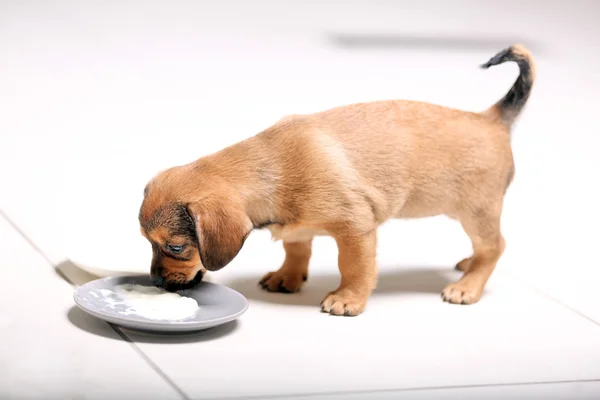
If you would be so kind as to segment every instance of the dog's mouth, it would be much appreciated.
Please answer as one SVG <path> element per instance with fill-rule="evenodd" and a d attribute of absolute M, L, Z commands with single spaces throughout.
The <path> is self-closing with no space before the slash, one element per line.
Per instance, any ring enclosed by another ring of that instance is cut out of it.
<path fill-rule="evenodd" d="M 203 271 L 198 271 L 196 275 L 192 280 L 185 282 L 174 282 L 165 280 L 162 285 L 164 289 L 170 292 L 173 292 L 181 290 L 189 289 L 195 286 L 202 281 L 204 275 Z"/>

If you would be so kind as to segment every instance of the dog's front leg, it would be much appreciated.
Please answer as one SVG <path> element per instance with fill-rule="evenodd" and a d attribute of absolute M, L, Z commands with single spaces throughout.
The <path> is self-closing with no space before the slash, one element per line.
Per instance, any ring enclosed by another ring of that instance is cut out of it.
<path fill-rule="evenodd" d="M 297 292 L 302 286 L 307 279 L 308 275 L 308 267 L 311 254 L 312 244 L 312 240 L 300 242 L 284 242 L 284 247 L 286 254 L 284 263 L 278 271 L 268 273 L 260 280 L 259 284 L 266 290 L 273 292 L 279 292 L 290 293 Z"/>
<path fill-rule="evenodd" d="M 339 253 L 338 258 L 338 264 L 341 275 L 341 282 L 338 289 L 328 294 L 321 304 L 322 311 L 335 315 L 355 316 L 360 314 L 366 306 L 369 297 L 376 285 L 377 276 L 376 261 L 376 229 L 364 235 L 356 237 L 341 236 L 336 238 Z"/>

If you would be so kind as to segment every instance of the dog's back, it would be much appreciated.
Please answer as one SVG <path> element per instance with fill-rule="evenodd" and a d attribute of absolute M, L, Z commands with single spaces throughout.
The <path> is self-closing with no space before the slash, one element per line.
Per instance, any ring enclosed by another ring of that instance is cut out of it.
<path fill-rule="evenodd" d="M 313 114 L 286 118 L 275 129 L 276 133 L 287 132 L 286 140 L 304 142 L 304 150 L 289 156 L 292 169 L 307 168 L 306 173 L 315 178 L 315 186 L 308 193 L 328 192 L 328 182 L 335 183 L 340 201 L 349 196 L 354 204 L 358 192 L 376 210 L 377 220 L 382 221 L 389 218 L 414 218 L 444 214 L 455 216 L 459 207 L 469 207 L 470 200 L 479 201 L 485 197 L 498 197 L 504 194 L 514 175 L 513 159 L 510 144 L 511 126 L 527 101 L 533 83 L 535 69 L 531 56 L 522 46 L 517 45 L 504 50 L 482 66 L 486 68 L 506 61 L 517 61 L 521 72 L 514 85 L 503 99 L 489 109 L 481 113 L 468 112 L 416 101 L 381 101 L 348 105 Z"/>

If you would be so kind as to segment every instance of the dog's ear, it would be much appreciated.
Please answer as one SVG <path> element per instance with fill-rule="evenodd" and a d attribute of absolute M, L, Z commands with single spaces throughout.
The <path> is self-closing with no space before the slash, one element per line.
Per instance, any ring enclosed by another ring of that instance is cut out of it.
<path fill-rule="evenodd" d="M 207 270 L 214 271 L 221 269 L 229 263 L 239 252 L 252 229 L 252 224 L 246 214 L 237 210 L 235 207 L 227 207 L 215 205 L 214 203 L 192 203 L 187 206 L 188 211 L 194 222 L 197 233 L 199 248 L 199 252 L 202 264 Z"/>

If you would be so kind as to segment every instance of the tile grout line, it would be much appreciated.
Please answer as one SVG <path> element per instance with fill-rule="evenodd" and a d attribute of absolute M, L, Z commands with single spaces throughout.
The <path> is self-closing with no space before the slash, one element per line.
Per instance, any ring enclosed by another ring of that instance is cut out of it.
<path fill-rule="evenodd" d="M 123 340 L 131 345 L 134 349 L 149 365 L 155 372 L 159 375 L 185 400 L 189 400 L 191 399 L 182 389 L 178 387 L 175 383 L 165 372 L 160 369 L 156 363 L 137 346 L 135 342 L 124 333 L 121 329 L 111 323 L 107 323 Z"/>
<path fill-rule="evenodd" d="M 332 396 L 370 394 L 399 393 L 414 392 L 420 392 L 429 390 L 434 391 L 460 389 L 483 388 L 493 388 L 517 386 L 552 385 L 576 383 L 600 383 L 600 378 L 596 379 L 567 380 L 557 381 L 538 381 L 528 382 L 506 383 L 475 384 L 470 385 L 417 387 L 367 390 L 347 391 L 317 392 L 311 393 L 302 393 L 278 395 L 262 395 L 242 396 L 220 397 L 212 398 L 212 400 L 234 400 L 275 399 L 302 398 L 309 398 L 315 396 Z"/>
<path fill-rule="evenodd" d="M 130 345 L 159 376 L 174 390 L 185 400 L 191 399 L 183 390 L 176 385 L 174 381 L 151 360 L 137 345 L 134 341 L 130 338 L 118 327 L 110 323 L 106 322 L 121 339 Z M 25 233 L 1 208 L 0 211 L 0 217 L 6 221 L 38 254 L 42 256 L 47 263 L 54 268 L 59 275 L 74 288 L 78 287 L 68 277 L 63 274 L 45 254 Z"/>
<path fill-rule="evenodd" d="M 38 253 L 52 266 L 55 267 L 54 263 L 46 255 L 24 232 L 4 211 L 5 210 L 0 209 L 0 217 L 2 217 L 26 242 Z"/>
<path fill-rule="evenodd" d="M 527 286 L 535 292 L 553 302 L 559 305 L 565 309 L 588 321 L 597 326 L 600 326 L 600 322 L 587 315 L 571 306 L 565 303 L 553 296 L 547 293 L 530 282 L 526 279 L 516 277 L 516 276 L 511 273 L 504 271 L 503 273 L 511 279 L 522 283 Z"/>

